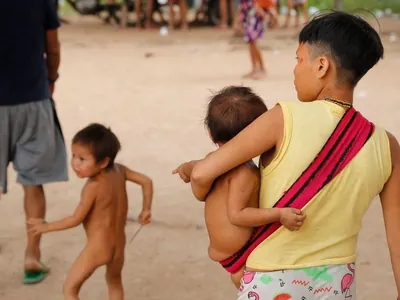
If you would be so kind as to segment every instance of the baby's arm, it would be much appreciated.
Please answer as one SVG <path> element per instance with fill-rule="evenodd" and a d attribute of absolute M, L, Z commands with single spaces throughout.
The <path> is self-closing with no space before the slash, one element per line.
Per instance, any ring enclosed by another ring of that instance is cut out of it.
<path fill-rule="evenodd" d="M 49 223 L 45 223 L 43 219 L 32 219 L 28 220 L 28 224 L 32 225 L 32 228 L 29 230 L 37 234 L 39 234 L 48 232 L 59 231 L 75 227 L 81 224 L 92 208 L 96 198 L 96 191 L 98 187 L 96 182 L 89 181 L 84 187 L 82 191 L 81 200 L 73 215 L 54 222 Z"/>
<path fill-rule="evenodd" d="M 182 164 L 173 171 L 172 174 L 179 174 L 180 177 L 185 183 L 189 183 L 192 171 L 195 165 L 199 160 L 191 160 L 193 161 L 186 162 Z"/>
<path fill-rule="evenodd" d="M 228 203 L 228 217 L 230 222 L 236 226 L 247 227 L 256 227 L 275 222 L 280 222 L 290 230 L 298 230 L 302 224 L 305 217 L 300 210 L 292 208 L 258 208 L 248 207 L 249 202 L 255 189 L 258 189 L 259 184 L 258 180 L 250 180 L 246 170 L 244 168 L 239 172 L 235 172 L 229 182 Z"/>
<path fill-rule="evenodd" d="M 172 174 L 179 174 L 180 178 L 186 183 L 188 183 L 190 182 L 193 169 L 195 166 L 200 160 L 191 160 L 193 161 L 186 162 L 180 165 L 174 170 L 173 169 Z M 207 154 L 206 158 L 210 156 L 213 152 L 211 152 Z"/>
<path fill-rule="evenodd" d="M 139 217 L 139 223 L 146 224 L 150 222 L 151 215 L 151 211 L 153 195 L 153 183 L 151 179 L 147 176 L 138 172 L 131 170 L 125 166 L 119 165 L 123 170 L 126 180 L 140 185 L 142 189 L 143 197 L 142 211 Z"/>

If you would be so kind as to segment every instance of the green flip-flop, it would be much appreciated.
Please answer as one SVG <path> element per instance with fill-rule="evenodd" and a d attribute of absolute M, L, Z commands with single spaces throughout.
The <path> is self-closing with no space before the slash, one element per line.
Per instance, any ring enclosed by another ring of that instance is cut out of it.
<path fill-rule="evenodd" d="M 24 274 L 22 281 L 23 284 L 35 284 L 39 283 L 45 279 L 47 277 L 48 273 L 47 267 L 42 263 L 41 264 L 43 268 L 43 269 L 39 271 L 25 271 Z"/>

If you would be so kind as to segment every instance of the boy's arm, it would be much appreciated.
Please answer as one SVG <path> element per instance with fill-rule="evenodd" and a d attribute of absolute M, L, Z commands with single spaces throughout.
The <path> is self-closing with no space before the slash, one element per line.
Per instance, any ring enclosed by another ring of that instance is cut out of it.
<path fill-rule="evenodd" d="M 386 183 L 380 195 L 385 225 L 388 244 L 390 252 L 393 271 L 396 282 L 398 295 L 400 295 L 400 216 L 400 147 L 398 142 L 392 134 L 388 133 L 390 144 L 392 167 L 392 172 L 390 178 Z"/>
<path fill-rule="evenodd" d="M 250 179 L 249 174 L 245 174 L 252 171 L 243 169 L 237 170 L 232 176 L 229 182 L 228 203 L 228 220 L 234 225 L 244 227 L 255 227 L 274 222 L 278 222 L 280 219 L 280 209 L 276 208 L 264 209 L 249 207 L 248 206 L 255 189 L 258 189 L 259 182 Z"/>
<path fill-rule="evenodd" d="M 34 226 L 31 230 L 38 234 L 43 233 L 63 230 L 75 227 L 82 223 L 92 208 L 96 198 L 97 183 L 93 182 L 88 182 L 84 188 L 82 192 L 81 200 L 73 215 L 54 222 L 48 223 L 43 223 L 43 220 L 29 220 L 28 223 Z"/>
<path fill-rule="evenodd" d="M 140 185 L 142 187 L 143 197 L 143 211 L 149 211 L 151 210 L 153 195 L 153 183 L 151 179 L 147 176 L 143 174 L 131 170 L 125 166 L 119 165 L 124 171 L 126 180 L 133 182 Z"/>
<path fill-rule="evenodd" d="M 212 186 L 213 181 L 221 175 L 247 161 L 275 147 L 283 134 L 283 115 L 281 107 L 278 105 L 262 115 L 242 131 L 238 135 L 211 154 L 206 158 L 198 162 L 193 169 L 191 179 L 191 184 L 193 193 L 198 200 L 203 200 L 208 193 Z"/>

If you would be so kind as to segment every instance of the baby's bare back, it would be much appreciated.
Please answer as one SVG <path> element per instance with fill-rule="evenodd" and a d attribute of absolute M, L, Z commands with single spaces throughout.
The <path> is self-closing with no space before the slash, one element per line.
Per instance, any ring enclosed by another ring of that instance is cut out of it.
<path fill-rule="evenodd" d="M 259 195 L 259 188 L 260 177 L 259 170 L 254 165 L 244 164 L 220 177 L 215 183 L 213 188 L 205 201 L 205 218 L 210 240 L 209 253 L 209 257 L 215 261 L 221 261 L 231 256 L 241 249 L 251 236 L 253 229 L 251 228 L 240 227 L 232 224 L 229 220 L 228 213 L 228 199 L 229 183 L 233 176 L 237 176 L 239 172 L 248 177 L 249 186 L 256 186 L 248 202 L 247 207 L 258 207 Z"/>
<path fill-rule="evenodd" d="M 114 168 L 91 180 L 97 181 L 97 186 L 98 186 L 96 199 L 93 207 L 84 222 L 84 227 L 88 237 L 88 241 L 94 239 L 100 242 L 102 241 L 113 248 L 117 246 L 124 247 L 125 243 L 125 226 L 127 217 L 128 203 L 125 182 L 125 175 L 122 169 L 121 171 L 117 164 Z"/>

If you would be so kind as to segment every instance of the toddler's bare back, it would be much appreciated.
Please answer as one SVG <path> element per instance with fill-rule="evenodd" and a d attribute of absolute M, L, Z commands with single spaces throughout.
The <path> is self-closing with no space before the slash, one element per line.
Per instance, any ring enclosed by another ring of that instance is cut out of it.
<path fill-rule="evenodd" d="M 205 201 L 205 218 L 210 240 L 209 253 L 209 257 L 215 261 L 221 261 L 231 256 L 241 249 L 251 236 L 253 229 L 233 225 L 230 221 L 228 215 L 228 203 L 229 185 L 232 178 L 239 175 L 248 177 L 249 186 L 255 186 L 248 201 L 247 207 L 258 207 L 259 195 L 260 176 L 259 169 L 252 163 L 247 163 L 236 168 L 225 174 L 215 181 L 214 186 Z"/>
<path fill-rule="evenodd" d="M 115 164 L 114 168 L 93 179 L 89 179 L 97 186 L 97 193 L 94 205 L 84 221 L 84 227 L 88 237 L 88 241 L 99 238 L 111 246 L 114 246 L 120 244 L 125 244 L 125 226 L 127 217 L 128 203 L 126 189 L 126 180 L 124 170 L 121 166 Z"/>

